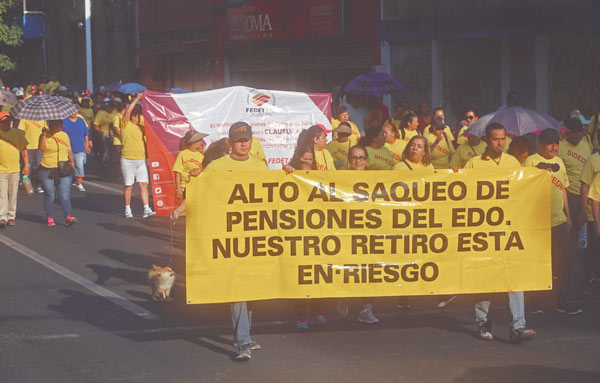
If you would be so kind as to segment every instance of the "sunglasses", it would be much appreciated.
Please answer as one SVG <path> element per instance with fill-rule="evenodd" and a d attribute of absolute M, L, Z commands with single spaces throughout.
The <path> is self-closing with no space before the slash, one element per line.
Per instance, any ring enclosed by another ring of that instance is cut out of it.
<path fill-rule="evenodd" d="M 472 115 L 468 115 L 467 114 L 466 119 L 471 120 L 475 118 L 476 117 Z"/>
<path fill-rule="evenodd" d="M 355 161 L 364 161 L 368 158 L 364 156 L 351 156 L 349 159 L 349 160 L 354 162 Z"/>

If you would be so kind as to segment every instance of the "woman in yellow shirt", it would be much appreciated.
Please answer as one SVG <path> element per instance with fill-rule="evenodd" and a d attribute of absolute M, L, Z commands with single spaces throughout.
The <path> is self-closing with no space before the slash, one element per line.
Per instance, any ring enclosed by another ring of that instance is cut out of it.
<path fill-rule="evenodd" d="M 327 143 L 327 131 L 322 127 L 318 125 L 314 125 L 309 128 L 301 132 L 298 138 L 298 146 L 303 145 L 308 145 L 313 147 L 315 164 L 317 170 L 336 170 L 333 157 L 326 147 Z"/>
<path fill-rule="evenodd" d="M 391 170 L 397 162 L 392 156 L 389 150 L 385 146 L 386 141 L 383 129 L 377 126 L 372 126 L 367 129 L 365 136 L 360 140 L 359 145 L 365 147 L 368 153 L 368 158 L 366 166 L 366 170 Z"/>
<path fill-rule="evenodd" d="M 204 152 L 206 145 L 204 138 L 209 135 L 190 129 L 182 139 L 180 145 L 180 151 L 176 159 L 172 170 L 175 176 L 176 192 L 176 197 L 178 201 L 183 200 L 184 196 L 185 188 L 190 179 L 190 172 L 195 169 L 202 168 L 202 164 L 204 157 Z"/>
<path fill-rule="evenodd" d="M 385 139 L 385 146 L 390 152 L 390 153 L 396 162 L 400 161 L 402 158 L 402 153 L 406 145 L 406 141 L 403 140 L 401 136 L 397 126 L 389 120 L 384 123 L 382 128 Z"/>
<path fill-rule="evenodd" d="M 66 220 L 66 224 L 70 226 L 76 223 L 77 219 L 71 215 L 72 210 L 70 198 L 70 192 L 73 174 L 60 176 L 58 170 L 59 162 L 69 162 L 72 170 L 74 167 L 74 162 L 68 135 L 62 131 L 63 125 L 63 120 L 52 120 L 47 122 L 49 130 L 44 128 L 39 138 L 38 147 L 42 154 L 41 163 L 38 169 L 38 179 L 45 194 L 44 203 L 48 226 L 55 226 L 54 215 L 54 201 L 57 193 Z"/>
<path fill-rule="evenodd" d="M 413 136 L 406 146 L 402 154 L 402 160 L 394 166 L 394 170 L 423 170 L 433 174 L 435 170 L 431 162 L 431 153 L 429 145 L 426 139 L 422 136 Z"/>
<path fill-rule="evenodd" d="M 445 124 L 443 119 L 439 117 L 435 117 L 432 121 L 431 126 L 427 129 L 425 129 L 424 136 L 429 141 L 432 157 L 432 164 L 437 169 L 450 169 L 450 157 L 456 152 L 453 143 L 453 136 Z"/>

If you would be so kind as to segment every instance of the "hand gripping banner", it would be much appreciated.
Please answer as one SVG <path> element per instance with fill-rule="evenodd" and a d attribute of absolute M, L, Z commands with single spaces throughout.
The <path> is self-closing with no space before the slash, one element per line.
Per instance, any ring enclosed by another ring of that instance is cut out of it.
<path fill-rule="evenodd" d="M 363 297 L 478 293 L 551 289 L 550 184 L 544 171 L 532 168 L 494 170 L 470 169 L 458 172 L 437 171 L 435 175 L 426 175 L 418 171 L 341 171 L 335 172 L 297 171 L 289 175 L 277 171 L 201 174 L 190 182 L 186 203 L 186 278 L 188 303 L 210 303 L 283 298 Z"/>
<path fill-rule="evenodd" d="M 238 121 L 244 121 L 252 125 L 253 135 L 259 139 L 265 154 L 267 165 L 272 169 L 279 169 L 291 158 L 298 136 L 302 130 L 316 124 L 323 124 L 327 129 L 331 129 L 331 94 L 314 94 L 295 92 L 262 90 L 238 86 L 207 91 L 182 94 L 171 94 L 146 91 L 142 100 L 147 142 L 149 168 L 155 209 L 159 216 L 168 216 L 179 203 L 175 198 L 175 186 L 172 168 L 179 151 L 179 141 L 190 128 L 209 135 L 206 139 L 207 145 L 228 135 L 229 126 Z"/>

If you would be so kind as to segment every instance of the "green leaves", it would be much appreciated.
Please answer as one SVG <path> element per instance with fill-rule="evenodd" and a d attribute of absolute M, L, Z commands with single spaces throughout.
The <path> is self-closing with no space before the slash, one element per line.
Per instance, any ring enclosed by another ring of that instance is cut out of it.
<path fill-rule="evenodd" d="M 7 12 L 8 10 L 16 5 L 16 0 L 0 0 L 0 48 L 4 45 L 15 47 L 21 45 L 23 41 L 23 33 L 22 28 L 15 26 L 10 26 L 6 24 L 3 17 Z M 0 71 L 7 71 L 16 69 L 16 65 L 7 54 L 0 54 Z"/>

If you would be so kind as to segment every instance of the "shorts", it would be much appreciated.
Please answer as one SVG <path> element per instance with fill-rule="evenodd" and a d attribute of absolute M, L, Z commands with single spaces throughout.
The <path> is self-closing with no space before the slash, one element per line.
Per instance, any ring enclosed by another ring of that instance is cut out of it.
<path fill-rule="evenodd" d="M 78 153 L 73 153 L 73 158 L 75 166 L 74 172 L 74 176 L 77 177 L 83 178 L 85 174 L 84 170 L 84 166 L 86 162 L 86 153 L 84 152 L 76 152 Z"/>
<path fill-rule="evenodd" d="M 145 160 L 134 160 L 123 158 L 121 158 L 121 167 L 125 186 L 132 186 L 135 182 L 139 182 L 148 183 L 149 181 L 148 173 Z"/>

